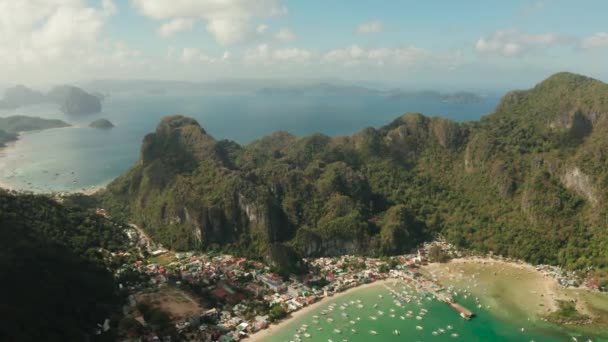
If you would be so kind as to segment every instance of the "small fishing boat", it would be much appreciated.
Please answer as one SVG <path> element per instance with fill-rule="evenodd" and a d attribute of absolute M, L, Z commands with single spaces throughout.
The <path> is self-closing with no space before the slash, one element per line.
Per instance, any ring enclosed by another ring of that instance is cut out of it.
<path fill-rule="evenodd" d="M 373 330 L 371 330 L 370 333 L 372 335 L 378 335 L 378 332 Z"/>
<path fill-rule="evenodd" d="M 421 326 L 416 326 L 416 329 L 419 330 L 423 330 L 423 327 Z"/>

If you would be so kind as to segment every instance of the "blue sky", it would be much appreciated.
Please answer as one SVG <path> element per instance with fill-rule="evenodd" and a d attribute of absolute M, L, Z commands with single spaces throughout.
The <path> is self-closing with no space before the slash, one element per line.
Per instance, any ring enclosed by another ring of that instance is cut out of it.
<path fill-rule="evenodd" d="M 8 83 L 13 79 L 44 83 L 105 78 L 212 80 L 226 78 L 336 79 L 360 82 L 377 82 L 391 85 L 471 89 L 528 87 L 554 72 L 566 70 L 608 80 L 608 1 L 521 0 L 517 1 L 417 1 L 395 0 L 380 1 L 330 0 L 131 0 L 0 0 L 0 70 Z"/>

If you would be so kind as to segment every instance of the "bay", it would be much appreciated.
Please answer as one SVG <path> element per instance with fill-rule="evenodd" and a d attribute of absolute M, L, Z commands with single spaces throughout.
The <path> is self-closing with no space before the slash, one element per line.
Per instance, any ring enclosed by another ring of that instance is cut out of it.
<path fill-rule="evenodd" d="M 462 295 L 454 296 L 456 301 L 475 312 L 475 317 L 470 320 L 464 320 L 445 303 L 435 299 L 430 295 L 414 295 L 421 299 L 397 306 L 391 294 L 384 285 L 379 284 L 366 288 L 356 289 L 339 297 L 329 299 L 309 312 L 290 321 L 269 335 L 264 337 L 264 341 L 273 342 L 292 341 L 297 339 L 294 335 L 299 334 L 302 341 L 334 341 L 365 342 L 380 341 L 384 342 L 399 341 L 467 341 L 524 342 L 535 341 L 540 342 L 571 341 L 572 337 L 565 331 L 560 328 L 539 320 L 532 321 L 525 319 L 502 320 L 485 308 L 477 308 L 472 298 L 465 299 Z M 407 291 L 411 294 L 416 292 L 402 281 L 388 286 L 398 292 Z M 311 337 L 305 337 L 303 333 L 296 331 L 307 325 L 307 332 Z M 586 341 L 587 337 L 579 335 L 578 341 Z M 407 314 L 408 310 L 412 312 L 411 318 Z M 370 334 L 373 329 L 378 335 Z M 423 330 L 417 330 L 418 325 Z"/>

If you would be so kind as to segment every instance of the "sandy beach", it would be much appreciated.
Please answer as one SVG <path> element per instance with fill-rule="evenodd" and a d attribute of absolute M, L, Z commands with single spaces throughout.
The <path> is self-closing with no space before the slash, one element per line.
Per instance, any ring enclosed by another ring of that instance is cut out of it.
<path fill-rule="evenodd" d="M 346 291 L 335 294 L 330 297 L 325 297 L 317 302 L 292 313 L 286 318 L 274 324 L 270 325 L 267 329 L 261 330 L 251 335 L 242 341 L 253 342 L 263 342 L 271 335 L 285 327 L 289 323 L 298 317 L 305 316 L 306 314 L 319 307 L 331 300 L 336 299 L 356 291 L 392 282 L 399 281 L 395 279 L 387 279 L 383 280 L 380 280 L 349 289 Z"/>

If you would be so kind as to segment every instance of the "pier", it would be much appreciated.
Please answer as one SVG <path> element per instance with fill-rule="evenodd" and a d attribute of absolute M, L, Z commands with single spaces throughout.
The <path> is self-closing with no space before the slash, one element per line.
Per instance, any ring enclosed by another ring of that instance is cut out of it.
<path fill-rule="evenodd" d="M 463 306 L 455 302 L 448 303 L 448 305 L 454 310 L 459 313 L 460 316 L 466 319 L 471 319 L 474 315 L 475 314 Z"/>
<path fill-rule="evenodd" d="M 474 313 L 462 305 L 458 303 L 448 294 L 444 293 L 444 290 L 442 286 L 430 280 L 420 276 L 418 279 L 414 278 L 402 273 L 399 273 L 397 278 L 414 284 L 417 291 L 420 292 L 427 292 L 435 296 L 438 300 L 446 303 L 463 318 L 468 320 L 474 317 Z M 391 293 L 403 300 L 407 300 L 397 292 L 384 285 Z"/>

